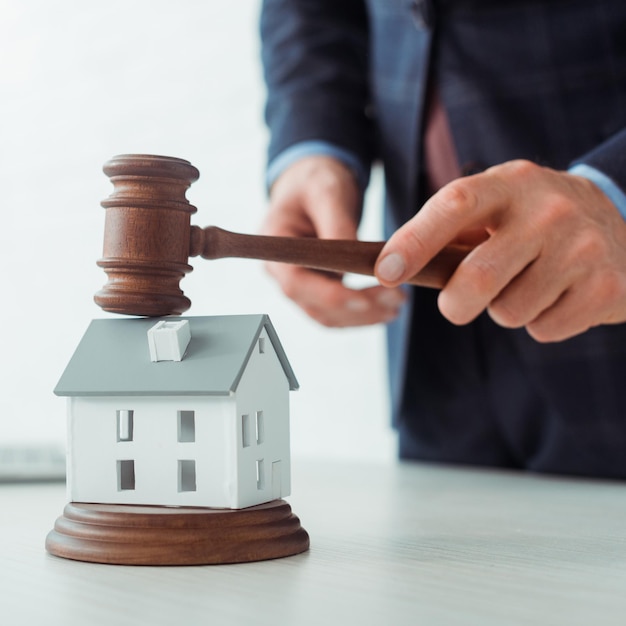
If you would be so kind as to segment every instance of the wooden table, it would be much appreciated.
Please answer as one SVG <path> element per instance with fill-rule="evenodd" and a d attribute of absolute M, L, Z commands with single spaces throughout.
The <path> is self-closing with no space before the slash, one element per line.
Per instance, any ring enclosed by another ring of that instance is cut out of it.
<path fill-rule="evenodd" d="M 552 478 L 504 472 L 410 464 L 367 466 L 295 460 L 294 465 L 294 495 L 288 500 L 312 539 L 309 553 L 274 561 L 229 566 L 157 567 L 108 566 L 69 561 L 46 554 L 43 540 L 66 502 L 63 485 L 0 485 L 0 618 L 3 624 L 87 625 L 170 624 L 327 626 L 332 625 L 539 625 L 622 625 L 626 623 L 626 483 Z"/>

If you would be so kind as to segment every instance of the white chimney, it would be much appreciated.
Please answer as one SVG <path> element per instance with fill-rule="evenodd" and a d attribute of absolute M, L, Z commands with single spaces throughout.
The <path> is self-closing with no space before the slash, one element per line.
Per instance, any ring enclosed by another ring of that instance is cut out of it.
<path fill-rule="evenodd" d="M 181 361 L 189 344 L 191 337 L 190 326 L 188 320 L 180 320 L 176 321 L 160 321 L 147 331 L 150 355 L 151 361 L 155 362 L 162 361 Z"/>

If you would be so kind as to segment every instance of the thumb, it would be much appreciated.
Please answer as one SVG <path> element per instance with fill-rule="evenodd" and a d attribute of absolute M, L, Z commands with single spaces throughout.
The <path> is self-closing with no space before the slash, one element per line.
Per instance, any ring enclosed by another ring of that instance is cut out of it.
<path fill-rule="evenodd" d="M 329 168 L 322 180 L 318 180 L 316 185 L 310 187 L 306 200 L 310 205 L 309 214 L 315 223 L 316 232 L 320 238 L 331 239 L 356 239 L 362 201 L 362 195 L 353 175 L 345 166 L 337 164 L 336 167 Z"/>

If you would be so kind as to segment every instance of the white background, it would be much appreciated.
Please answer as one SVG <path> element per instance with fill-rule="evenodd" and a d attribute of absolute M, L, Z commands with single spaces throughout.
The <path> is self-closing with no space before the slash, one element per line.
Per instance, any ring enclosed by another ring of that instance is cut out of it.
<path fill-rule="evenodd" d="M 266 206 L 263 178 L 267 135 L 262 116 L 264 93 L 259 57 L 258 24 L 259 1 L 251 0 L 97 0 L 0 0 L 0 178 L 1 188 L 0 255 L 2 322 L 0 326 L 0 445 L 5 442 L 65 441 L 65 402 L 51 392 L 90 319 L 108 316 L 93 303 L 92 296 L 107 279 L 95 263 L 101 254 L 104 211 L 99 204 L 113 188 L 100 169 L 111 156 L 122 153 L 154 153 L 189 159 L 202 174 L 187 196 L 199 210 L 191 222 L 203 226 L 214 224 L 239 232 L 256 232 Z M 292 395 L 292 447 L 294 456 L 365 458 L 385 462 L 395 458 L 395 438 L 390 430 L 382 327 L 333 331 L 318 326 L 285 299 L 258 262 L 245 260 L 194 261 L 194 270 L 180 285 L 193 303 L 189 315 L 269 313 L 302 387 Z M 379 239 L 380 181 L 375 177 L 361 238 Z"/>

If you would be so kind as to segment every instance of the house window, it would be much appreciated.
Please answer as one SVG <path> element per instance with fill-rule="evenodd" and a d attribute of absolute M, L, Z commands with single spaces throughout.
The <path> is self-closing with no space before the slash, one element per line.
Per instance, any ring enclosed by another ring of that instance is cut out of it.
<path fill-rule="evenodd" d="M 265 438 L 264 425 L 264 416 L 263 411 L 256 411 L 256 440 L 257 444 L 262 444 Z"/>
<path fill-rule="evenodd" d="M 195 442 L 195 412 L 190 410 L 182 410 L 178 412 L 178 442 Z"/>
<path fill-rule="evenodd" d="M 118 491 L 135 490 L 135 469 L 134 460 L 117 460 L 117 477 Z"/>
<path fill-rule="evenodd" d="M 117 442 L 133 441 L 134 419 L 134 410 L 116 410 L 117 422 Z"/>
<path fill-rule="evenodd" d="M 250 429 L 251 431 L 250 417 L 249 413 L 242 415 L 242 445 L 244 448 L 250 446 L 251 444 Z"/>
<path fill-rule="evenodd" d="M 262 491 L 265 487 L 265 481 L 264 462 L 263 458 L 256 461 L 256 469 L 257 489 Z"/>
<path fill-rule="evenodd" d="M 258 347 L 260 355 L 265 353 L 265 339 L 264 337 L 260 337 L 258 341 Z"/>
<path fill-rule="evenodd" d="M 196 491 L 196 467 L 195 460 L 178 460 L 178 492 L 185 492 Z"/>

